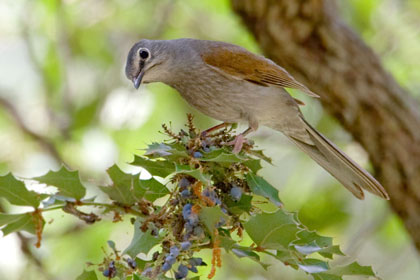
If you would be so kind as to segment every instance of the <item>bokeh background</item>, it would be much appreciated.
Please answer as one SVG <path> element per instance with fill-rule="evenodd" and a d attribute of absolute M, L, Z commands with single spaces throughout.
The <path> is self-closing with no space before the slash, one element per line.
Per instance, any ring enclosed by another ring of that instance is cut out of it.
<path fill-rule="evenodd" d="M 203 130 L 216 122 L 189 107 L 174 90 L 162 84 L 152 84 L 135 91 L 124 75 L 124 63 L 129 48 L 141 38 L 168 39 L 187 37 L 225 41 L 241 45 L 255 52 L 260 52 L 258 46 L 232 11 L 228 0 L 40 0 L 36 1 L 2 0 L 0 4 L 0 175 L 11 172 L 24 177 L 44 175 L 49 169 L 57 169 L 62 161 L 72 168 L 80 170 L 84 179 L 100 177 L 106 168 L 117 162 L 124 169 L 135 154 L 141 154 L 146 144 L 166 138 L 160 133 L 162 123 L 171 123 L 175 130 L 183 127 L 186 112 L 193 112 L 199 125 Z M 365 265 L 372 265 L 383 279 L 418 279 L 420 272 L 419 258 L 399 219 L 382 200 L 369 196 L 363 202 L 355 199 L 329 175 L 287 141 L 283 136 L 268 129 L 262 129 L 250 137 L 273 158 L 274 166 L 266 165 L 262 173 L 278 189 L 287 209 L 299 211 L 302 222 L 312 229 L 333 237 L 347 255 Z M 104 221 L 89 227 L 61 213 L 48 213 L 42 248 L 32 248 L 30 253 L 21 250 L 22 240 L 34 243 L 30 236 L 13 234 L 0 239 L 0 279 L 73 279 L 82 272 L 86 261 L 99 262 L 102 258 L 107 239 L 113 239 L 121 249 L 130 241 L 132 227 L 127 223 L 114 224 Z M 380 55 L 385 66 L 405 88 L 420 99 L 420 2 L 416 0 L 354 0 L 340 2 L 343 20 L 348 24 Z M 302 109 L 308 120 L 360 163 L 369 169 L 369 164 L 365 153 L 335 121 L 324 113 L 318 102 L 296 94 L 308 104 Z M 305 274 L 271 261 L 274 265 L 267 271 L 251 262 L 224 255 L 224 266 L 215 279 L 308 279 Z M 1 208 L 8 211 L 17 210 L 0 199 Z M 350 259 L 342 258 L 335 263 L 344 263 Z"/>

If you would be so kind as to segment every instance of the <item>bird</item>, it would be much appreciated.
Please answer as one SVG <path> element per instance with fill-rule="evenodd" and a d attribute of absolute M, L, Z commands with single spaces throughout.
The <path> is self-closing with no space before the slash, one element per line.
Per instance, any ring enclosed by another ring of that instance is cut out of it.
<path fill-rule="evenodd" d="M 231 123 L 247 123 L 249 128 L 235 137 L 233 152 L 239 152 L 248 134 L 257 130 L 260 125 L 268 127 L 282 133 L 334 177 L 358 199 L 364 199 L 364 190 L 387 200 L 389 196 L 383 187 L 376 179 L 306 121 L 299 107 L 302 103 L 290 95 L 285 88 L 296 89 L 312 97 L 320 97 L 298 81 L 282 67 L 265 57 L 251 52 L 242 47 L 226 42 L 186 38 L 167 40 L 153 40 L 143 39 L 137 42 L 131 48 L 126 59 L 125 74 L 137 90 L 142 83 L 161 82 L 177 90 L 188 103 L 206 115 L 223 122 L 218 128 Z"/>

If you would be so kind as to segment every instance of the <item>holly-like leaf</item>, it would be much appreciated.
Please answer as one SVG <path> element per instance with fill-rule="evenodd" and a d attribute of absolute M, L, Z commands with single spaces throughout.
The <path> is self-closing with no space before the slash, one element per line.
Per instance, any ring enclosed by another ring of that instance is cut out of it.
<path fill-rule="evenodd" d="M 0 177 L 0 196 L 8 200 L 11 204 L 23 206 L 31 206 L 35 208 L 39 206 L 41 200 L 45 197 L 35 192 L 27 190 L 24 183 L 18 180 L 12 175 L 10 173 Z"/>
<path fill-rule="evenodd" d="M 173 153 L 169 152 L 173 149 L 171 147 L 165 144 L 161 143 L 157 143 L 155 142 L 148 146 L 148 148 L 146 151 L 145 156 L 154 156 L 163 157 L 171 155 Z"/>
<path fill-rule="evenodd" d="M 310 274 L 316 273 L 320 273 L 328 271 L 329 269 L 328 263 L 325 262 L 320 260 L 314 259 L 304 259 L 299 265 L 298 263 L 299 268 Z"/>
<path fill-rule="evenodd" d="M 138 217 L 134 224 L 134 235 L 132 240 L 129 246 L 124 250 L 123 254 L 128 254 L 131 258 L 135 258 L 139 253 L 147 254 L 153 247 L 161 242 L 162 238 L 158 237 L 151 236 L 151 230 L 144 232 L 140 229 L 142 219 Z"/>
<path fill-rule="evenodd" d="M 76 280 L 98 280 L 97 276 L 95 272 L 96 271 L 86 271 L 86 270 L 82 272 L 82 274 L 77 277 Z"/>
<path fill-rule="evenodd" d="M 64 165 L 60 170 L 56 171 L 49 171 L 46 175 L 39 177 L 33 179 L 39 182 L 44 183 L 48 185 L 56 187 L 59 191 L 59 195 L 70 197 L 80 200 L 84 197 L 86 193 L 86 189 L 82 184 L 80 180 L 78 171 L 69 171 Z"/>
<path fill-rule="evenodd" d="M 259 158 L 265 161 L 270 164 L 272 164 L 272 159 L 268 157 L 264 154 L 262 150 L 250 150 L 248 151 L 247 152 L 247 153 Z"/>
<path fill-rule="evenodd" d="M 8 224 L 13 223 L 17 221 L 23 217 L 21 216 L 26 216 L 26 214 L 8 214 L 0 213 L 0 227 L 5 225 Z"/>
<path fill-rule="evenodd" d="M 261 161 L 258 159 L 252 159 L 244 162 L 242 163 L 246 166 L 254 173 L 256 173 L 262 168 Z"/>
<path fill-rule="evenodd" d="M 228 216 L 221 211 L 220 207 L 213 206 L 215 207 L 203 207 L 200 211 L 199 216 L 200 220 L 206 227 L 209 233 L 213 236 L 217 225 L 220 222 L 224 220 L 226 224 L 228 220 Z"/>
<path fill-rule="evenodd" d="M 260 256 L 250 248 L 236 245 L 232 250 L 232 251 L 236 256 L 240 258 L 245 258 L 243 257 L 249 258 L 260 264 L 266 271 L 270 265 L 262 263 L 260 260 Z"/>
<path fill-rule="evenodd" d="M 226 205 L 227 205 L 229 212 L 230 212 L 234 214 L 239 215 L 245 212 L 247 212 L 247 213 L 251 210 L 252 206 L 251 202 L 253 197 L 245 194 L 243 194 L 240 200 L 236 202 L 234 201 L 229 197 L 229 198 L 225 200 Z"/>
<path fill-rule="evenodd" d="M 292 214 L 286 213 L 279 209 L 276 213 L 265 213 L 259 214 L 250 218 L 249 221 L 244 224 L 245 229 L 253 241 L 260 247 L 268 249 L 285 249 L 297 238 L 296 233 L 300 230 L 297 225 L 297 223 Z"/>
<path fill-rule="evenodd" d="M 198 169 L 194 169 L 187 165 L 182 165 L 176 164 L 176 169 L 175 173 L 178 174 L 186 174 L 191 176 L 199 180 L 206 186 L 210 186 L 211 184 L 211 176 L 208 174 L 203 173 L 202 171 Z"/>
<path fill-rule="evenodd" d="M 223 149 L 216 149 L 216 150 L 206 153 L 204 153 L 204 156 L 199 160 L 202 161 L 208 161 L 222 163 L 233 163 L 242 162 L 248 160 L 248 157 L 243 156 L 238 154 L 229 153 L 227 152 Z"/>
<path fill-rule="evenodd" d="M 132 205 L 137 201 L 134 195 L 134 190 L 137 185 L 138 188 L 139 175 L 137 174 L 135 175 L 127 174 L 121 171 L 116 164 L 107 170 L 107 172 L 113 183 L 110 187 L 100 187 L 100 189 L 108 195 L 112 200 L 116 201 L 125 205 Z"/>
<path fill-rule="evenodd" d="M 166 186 L 162 184 L 152 177 L 151 179 L 147 180 L 139 180 L 138 182 L 138 186 L 136 185 L 134 189 L 134 193 L 137 198 L 144 198 L 152 202 L 159 198 L 164 196 L 170 193 Z"/>
<path fill-rule="evenodd" d="M 152 160 L 138 156 L 135 156 L 134 161 L 130 163 L 131 165 L 138 166 L 145 168 L 150 174 L 154 176 L 158 176 L 164 178 L 166 177 L 175 171 L 175 166 L 172 162 L 164 160 Z"/>
<path fill-rule="evenodd" d="M 25 231 L 35 235 L 36 231 L 35 218 L 30 214 L 32 213 L 23 213 L 25 214 L 21 214 L 15 215 L 14 220 L 9 222 L 6 226 L 1 229 L 3 233 L 4 237 L 5 236 L 13 232 L 21 231 Z M 6 219 L 10 219 L 10 217 L 7 218 L 2 217 Z"/>
<path fill-rule="evenodd" d="M 279 198 L 278 190 L 271 185 L 264 179 L 263 178 L 258 176 L 251 173 L 248 173 L 246 177 L 247 182 L 250 188 L 254 194 L 260 195 L 267 198 L 273 203 L 280 208 L 283 204 Z"/>
<path fill-rule="evenodd" d="M 327 272 L 326 273 L 338 276 L 350 275 L 371 276 L 376 276 L 376 275 L 371 266 L 362 266 L 356 262 L 354 262 L 344 266 L 338 266 L 331 269 Z"/>

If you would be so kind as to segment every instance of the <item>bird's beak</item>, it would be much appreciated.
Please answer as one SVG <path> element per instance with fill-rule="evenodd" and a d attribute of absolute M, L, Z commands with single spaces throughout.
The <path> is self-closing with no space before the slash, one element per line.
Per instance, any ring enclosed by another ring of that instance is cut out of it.
<path fill-rule="evenodd" d="M 139 74 L 138 74 L 136 78 L 133 79 L 133 82 L 135 89 L 138 89 L 140 86 L 145 73 L 144 69 L 142 69 Z"/>

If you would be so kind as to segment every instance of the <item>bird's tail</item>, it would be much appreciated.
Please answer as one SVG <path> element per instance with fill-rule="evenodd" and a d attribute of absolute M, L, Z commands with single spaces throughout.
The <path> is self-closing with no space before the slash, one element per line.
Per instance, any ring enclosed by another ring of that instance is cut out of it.
<path fill-rule="evenodd" d="M 351 192 L 359 199 L 364 199 L 364 194 L 362 189 L 366 190 L 380 197 L 388 200 L 389 198 L 388 194 L 379 182 L 365 170 L 356 163 L 330 141 L 311 126 L 304 120 L 307 130 L 314 145 L 308 144 L 290 136 L 289 137 L 296 145 L 338 180 Z"/>

